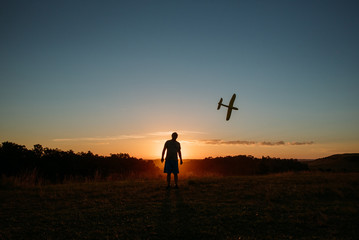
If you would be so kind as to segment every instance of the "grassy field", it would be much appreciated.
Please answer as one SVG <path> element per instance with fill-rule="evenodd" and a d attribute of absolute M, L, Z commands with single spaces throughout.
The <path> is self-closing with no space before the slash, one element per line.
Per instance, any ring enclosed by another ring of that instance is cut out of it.
<path fill-rule="evenodd" d="M 244 177 L 204 178 L 194 178 L 180 179 L 180 189 L 165 190 L 165 179 L 140 180 L 109 182 L 68 183 L 59 185 L 33 186 L 16 186 L 2 182 L 0 192 L 0 239 L 356 239 L 359 235 L 359 174 L 351 173 L 344 174 L 322 173 L 290 173 L 277 175 Z"/>

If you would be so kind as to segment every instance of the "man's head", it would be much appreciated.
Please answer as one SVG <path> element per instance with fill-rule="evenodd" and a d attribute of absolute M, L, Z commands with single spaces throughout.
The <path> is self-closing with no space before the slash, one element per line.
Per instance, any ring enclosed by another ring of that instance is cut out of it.
<path fill-rule="evenodd" d="M 172 140 L 176 140 L 178 136 L 179 135 L 175 132 L 173 133 L 172 134 Z"/>

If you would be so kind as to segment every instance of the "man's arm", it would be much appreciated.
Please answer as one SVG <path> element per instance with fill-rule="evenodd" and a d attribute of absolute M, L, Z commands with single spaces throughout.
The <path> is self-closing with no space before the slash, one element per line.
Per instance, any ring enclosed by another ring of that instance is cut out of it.
<path fill-rule="evenodd" d="M 183 164 L 182 157 L 181 150 L 179 150 L 178 153 L 180 160 L 180 164 L 182 165 Z"/>
<path fill-rule="evenodd" d="M 166 146 L 165 144 L 162 152 L 161 160 L 162 164 L 164 160 L 164 155 L 166 150 Z"/>

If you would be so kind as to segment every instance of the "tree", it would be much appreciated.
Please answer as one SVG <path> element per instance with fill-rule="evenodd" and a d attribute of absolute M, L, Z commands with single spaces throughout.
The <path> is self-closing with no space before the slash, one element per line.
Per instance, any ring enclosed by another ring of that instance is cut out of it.
<path fill-rule="evenodd" d="M 44 155 L 44 148 L 41 146 L 43 145 L 37 144 L 35 145 L 34 146 L 34 147 L 32 151 L 34 152 L 35 156 L 40 158 L 41 157 Z"/>

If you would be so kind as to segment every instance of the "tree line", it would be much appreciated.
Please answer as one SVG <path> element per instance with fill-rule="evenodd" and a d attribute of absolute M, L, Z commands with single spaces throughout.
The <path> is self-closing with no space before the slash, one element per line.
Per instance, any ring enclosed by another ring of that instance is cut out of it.
<path fill-rule="evenodd" d="M 218 157 L 214 158 L 210 157 L 205 159 L 201 161 L 195 160 L 186 163 L 186 170 L 191 171 L 197 175 L 203 175 L 212 174 L 226 176 L 251 175 L 260 175 L 264 174 L 277 173 L 297 171 L 309 171 L 308 165 L 297 160 L 293 159 L 284 159 L 274 158 L 268 157 L 256 158 L 252 156 L 242 155 L 236 156 Z"/>
<path fill-rule="evenodd" d="M 71 150 L 67 151 L 56 149 L 45 148 L 39 144 L 34 145 L 33 149 L 28 149 L 24 146 L 9 142 L 3 142 L 0 146 L 0 176 L 13 177 L 31 174 L 35 182 L 39 180 L 52 183 L 61 183 L 68 179 L 75 179 L 79 180 L 92 179 L 124 179 L 130 177 L 156 177 L 162 174 L 162 169 L 158 168 L 153 161 L 144 160 L 132 157 L 125 153 L 113 154 L 109 156 L 100 156 L 89 151 L 85 152 L 75 153 Z M 257 158 L 251 156 L 239 155 L 237 156 L 218 157 L 214 158 L 210 157 L 203 160 L 195 160 L 186 162 L 181 167 L 181 172 L 199 176 L 211 174 L 224 176 L 255 175 L 286 172 L 293 171 L 305 171 L 309 170 L 308 165 L 293 159 L 283 159 L 267 157 Z"/>
<path fill-rule="evenodd" d="M 153 161 L 147 161 L 132 157 L 125 153 L 115 154 L 108 156 L 100 156 L 89 151 L 87 153 L 81 152 L 75 154 L 72 150 L 68 151 L 64 151 L 57 149 L 44 148 L 41 144 L 34 145 L 33 149 L 28 149 L 24 146 L 9 142 L 3 142 L 0 146 L 0 175 L 4 175 L 8 177 L 25 175 L 31 173 L 36 175 L 35 181 L 39 180 L 54 183 L 61 183 L 66 179 L 84 179 L 107 178 L 120 179 L 138 176 L 155 176 L 160 174 L 160 169 L 156 167 Z"/>

